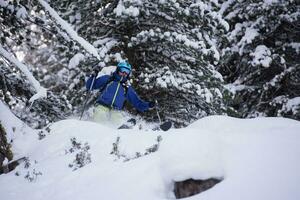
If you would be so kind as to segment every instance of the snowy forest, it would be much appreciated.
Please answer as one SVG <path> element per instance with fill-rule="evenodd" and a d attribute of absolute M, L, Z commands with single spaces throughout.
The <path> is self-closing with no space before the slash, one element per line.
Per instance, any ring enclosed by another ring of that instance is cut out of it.
<path fill-rule="evenodd" d="M 273 0 L 258 1 L 218 0 L 189 1 L 169 0 L 147 1 L 138 0 L 108 1 L 54 1 L 12 1 L 0 0 L 1 40 L 1 66 L 0 93 L 1 101 L 8 105 L 13 113 L 32 127 L 41 128 L 52 122 L 78 114 L 82 108 L 86 93 L 84 81 L 96 65 L 103 67 L 115 65 L 121 59 L 127 60 L 133 65 L 132 83 L 142 98 L 148 100 L 156 100 L 160 103 L 162 117 L 173 121 L 177 127 L 185 126 L 194 121 L 205 116 L 219 114 L 245 118 L 261 116 L 281 116 L 300 120 L 300 71 L 299 2 L 295 0 Z M 48 92 L 43 98 L 29 99 L 44 87 Z M 155 113 L 140 114 L 148 120 L 157 120 Z M 18 66 L 17 62 L 22 63 L 28 72 Z M 35 82 L 28 77 L 28 73 L 33 75 Z M 136 112 L 128 106 L 128 112 Z"/>
<path fill-rule="evenodd" d="M 132 65 L 131 84 L 142 99 L 158 103 L 161 120 L 173 122 L 173 130 L 187 127 L 198 120 L 209 116 L 220 115 L 243 119 L 265 117 L 287 118 L 300 121 L 300 1 L 296 0 L 0 0 L 0 102 L 8 108 L 8 112 L 1 109 L 0 128 L 0 144 L 1 152 L 8 160 L 12 160 L 13 156 L 4 128 L 4 119 L 8 113 L 13 114 L 31 129 L 43 129 L 56 122 L 71 118 L 78 119 L 84 108 L 87 116 L 99 94 L 94 91 L 90 97 L 84 83 L 95 69 L 105 71 L 116 66 L 119 61 L 126 60 Z M 159 121 L 156 111 L 139 112 L 127 103 L 124 111 L 149 123 L 155 123 Z"/>

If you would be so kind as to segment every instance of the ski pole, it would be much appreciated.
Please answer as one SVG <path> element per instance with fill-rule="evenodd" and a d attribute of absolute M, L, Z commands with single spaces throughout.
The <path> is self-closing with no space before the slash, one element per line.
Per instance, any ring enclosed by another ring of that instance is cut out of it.
<path fill-rule="evenodd" d="M 155 102 L 157 106 L 154 107 L 156 107 L 156 111 L 160 124 L 162 123 L 158 110 L 158 101 L 156 99 Z"/>
<path fill-rule="evenodd" d="M 80 121 L 82 118 L 83 114 L 85 110 L 86 105 L 91 93 L 94 83 L 95 80 L 97 76 L 97 74 L 94 74 L 94 76 L 90 87 L 87 94 L 83 108 L 80 116 Z M 93 68 L 99 64 L 99 62 L 95 63 L 92 67 Z"/>
<path fill-rule="evenodd" d="M 93 89 L 94 82 L 96 78 L 96 76 L 94 76 L 90 87 L 87 94 L 83 108 L 80 116 L 80 121 L 82 118 L 83 114 L 85 110 L 86 105 L 91 93 L 92 87 Z"/>

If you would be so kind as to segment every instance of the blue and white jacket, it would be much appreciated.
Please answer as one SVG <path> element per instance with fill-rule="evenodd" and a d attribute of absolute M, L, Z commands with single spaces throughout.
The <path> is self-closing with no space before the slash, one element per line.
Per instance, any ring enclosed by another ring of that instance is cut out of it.
<path fill-rule="evenodd" d="M 97 103 L 114 109 L 121 110 L 123 107 L 126 100 L 131 104 L 139 111 L 143 112 L 148 110 L 149 108 L 149 102 L 145 102 L 140 99 L 133 88 L 130 85 L 126 84 L 127 78 L 128 77 L 122 77 L 115 72 L 111 75 L 104 75 L 100 77 L 95 79 L 93 85 L 92 90 L 97 89 L 102 89 L 106 84 L 106 86 L 97 99 Z M 90 89 L 92 82 L 94 77 L 91 77 L 87 80 L 86 85 L 86 89 Z M 127 87 L 127 91 L 126 93 L 126 88 L 124 87 Z"/>

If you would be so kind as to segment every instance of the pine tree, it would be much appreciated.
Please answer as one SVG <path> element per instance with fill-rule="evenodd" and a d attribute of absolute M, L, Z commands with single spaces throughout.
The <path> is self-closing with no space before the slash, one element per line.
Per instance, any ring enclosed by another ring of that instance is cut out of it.
<path fill-rule="evenodd" d="M 39 99 L 30 105 L 28 101 L 36 92 L 30 83 L 24 75 L 14 64 L 9 62 L 4 56 L 0 54 L 1 58 L 0 63 L 0 87 L 1 85 L 0 96 L 1 100 L 6 103 L 15 114 L 33 127 L 40 128 L 46 125 L 50 122 L 58 119 L 62 119 L 68 112 L 69 105 L 65 98 L 55 95 L 50 90 L 47 99 Z M 48 28 L 45 20 L 39 15 L 40 10 L 41 9 L 30 1 L 2 1 L 0 5 L 0 26 L 2 31 L 0 33 L 1 44 L 0 46 L 7 51 L 14 57 L 18 57 L 18 53 L 22 58 L 22 54 L 29 55 L 35 51 L 39 47 L 47 44 L 47 34 L 52 31 Z M 43 68 L 38 71 L 34 62 L 30 63 L 26 64 L 37 77 Z"/>
<path fill-rule="evenodd" d="M 120 0 L 118 1 L 109 1 L 104 7 L 100 20 L 102 21 L 103 31 L 108 38 L 111 38 L 118 43 L 111 51 L 115 56 L 116 61 L 120 57 L 128 60 L 134 67 L 134 77 L 133 84 L 142 98 L 150 100 L 157 99 L 162 109 L 161 112 L 164 117 L 175 121 L 177 125 L 185 125 L 201 117 L 208 115 L 224 113 L 226 109 L 224 105 L 224 89 L 222 85 L 222 77 L 214 68 L 218 64 L 220 57 L 218 49 L 222 34 L 226 31 L 228 25 L 221 17 L 218 13 L 219 5 L 214 1 L 186 1 L 181 0 L 175 1 L 170 0 L 140 1 L 134 1 Z M 114 57 L 107 57 L 107 63 L 113 62 Z"/>
<path fill-rule="evenodd" d="M 243 1 L 231 0 L 224 3 L 221 9 L 225 18 L 230 24 L 231 28 L 227 35 L 228 42 L 227 49 L 224 50 L 224 57 L 220 71 L 224 76 L 226 81 L 232 84 L 236 93 L 235 96 L 234 107 L 241 113 L 243 117 L 268 116 L 284 116 L 300 120 L 300 102 L 299 98 L 300 94 L 299 86 L 300 82 L 300 73 L 299 56 L 300 48 L 299 27 L 300 23 L 299 4 L 295 0 L 287 1 Z"/>
<path fill-rule="evenodd" d="M 78 41 L 73 40 L 53 18 L 46 11 L 47 18 L 52 20 L 52 26 L 56 28 L 60 33 L 49 38 L 50 43 L 46 48 L 42 48 L 33 55 L 28 55 L 28 59 L 35 62 L 39 67 L 37 71 L 40 75 L 41 82 L 51 89 L 56 95 L 66 97 L 72 106 L 72 110 L 75 114 L 81 111 L 86 92 L 85 83 L 85 79 L 91 72 L 91 67 L 100 61 L 81 47 Z M 106 55 L 104 52 L 106 52 L 104 43 L 101 47 L 101 44 L 98 45 L 96 40 L 102 35 L 95 30 L 94 22 L 97 22 L 98 9 L 100 9 L 102 4 L 94 1 L 57 1 L 53 1 L 49 2 L 51 7 L 55 9 L 60 17 L 68 23 L 71 24 L 73 29 L 82 37 L 92 43 L 97 47 L 104 51 L 99 51 L 102 61 Z M 47 70 L 40 70 L 45 68 L 46 65 Z"/>

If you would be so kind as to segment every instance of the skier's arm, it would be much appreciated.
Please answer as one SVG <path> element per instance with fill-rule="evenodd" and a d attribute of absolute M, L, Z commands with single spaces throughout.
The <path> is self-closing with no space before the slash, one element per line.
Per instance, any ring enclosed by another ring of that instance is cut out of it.
<path fill-rule="evenodd" d="M 149 110 L 149 102 L 145 102 L 140 99 L 133 88 L 130 86 L 129 85 L 127 92 L 127 96 L 126 96 L 128 101 L 139 111 L 142 112 Z"/>
<path fill-rule="evenodd" d="M 98 78 L 95 79 L 93 85 L 92 90 L 101 88 L 101 87 L 105 85 L 110 76 L 109 75 L 105 75 L 103 76 L 102 76 Z M 90 90 L 92 82 L 93 82 L 94 77 L 92 75 L 91 78 L 90 76 L 86 82 L 86 87 L 89 91 Z"/>

